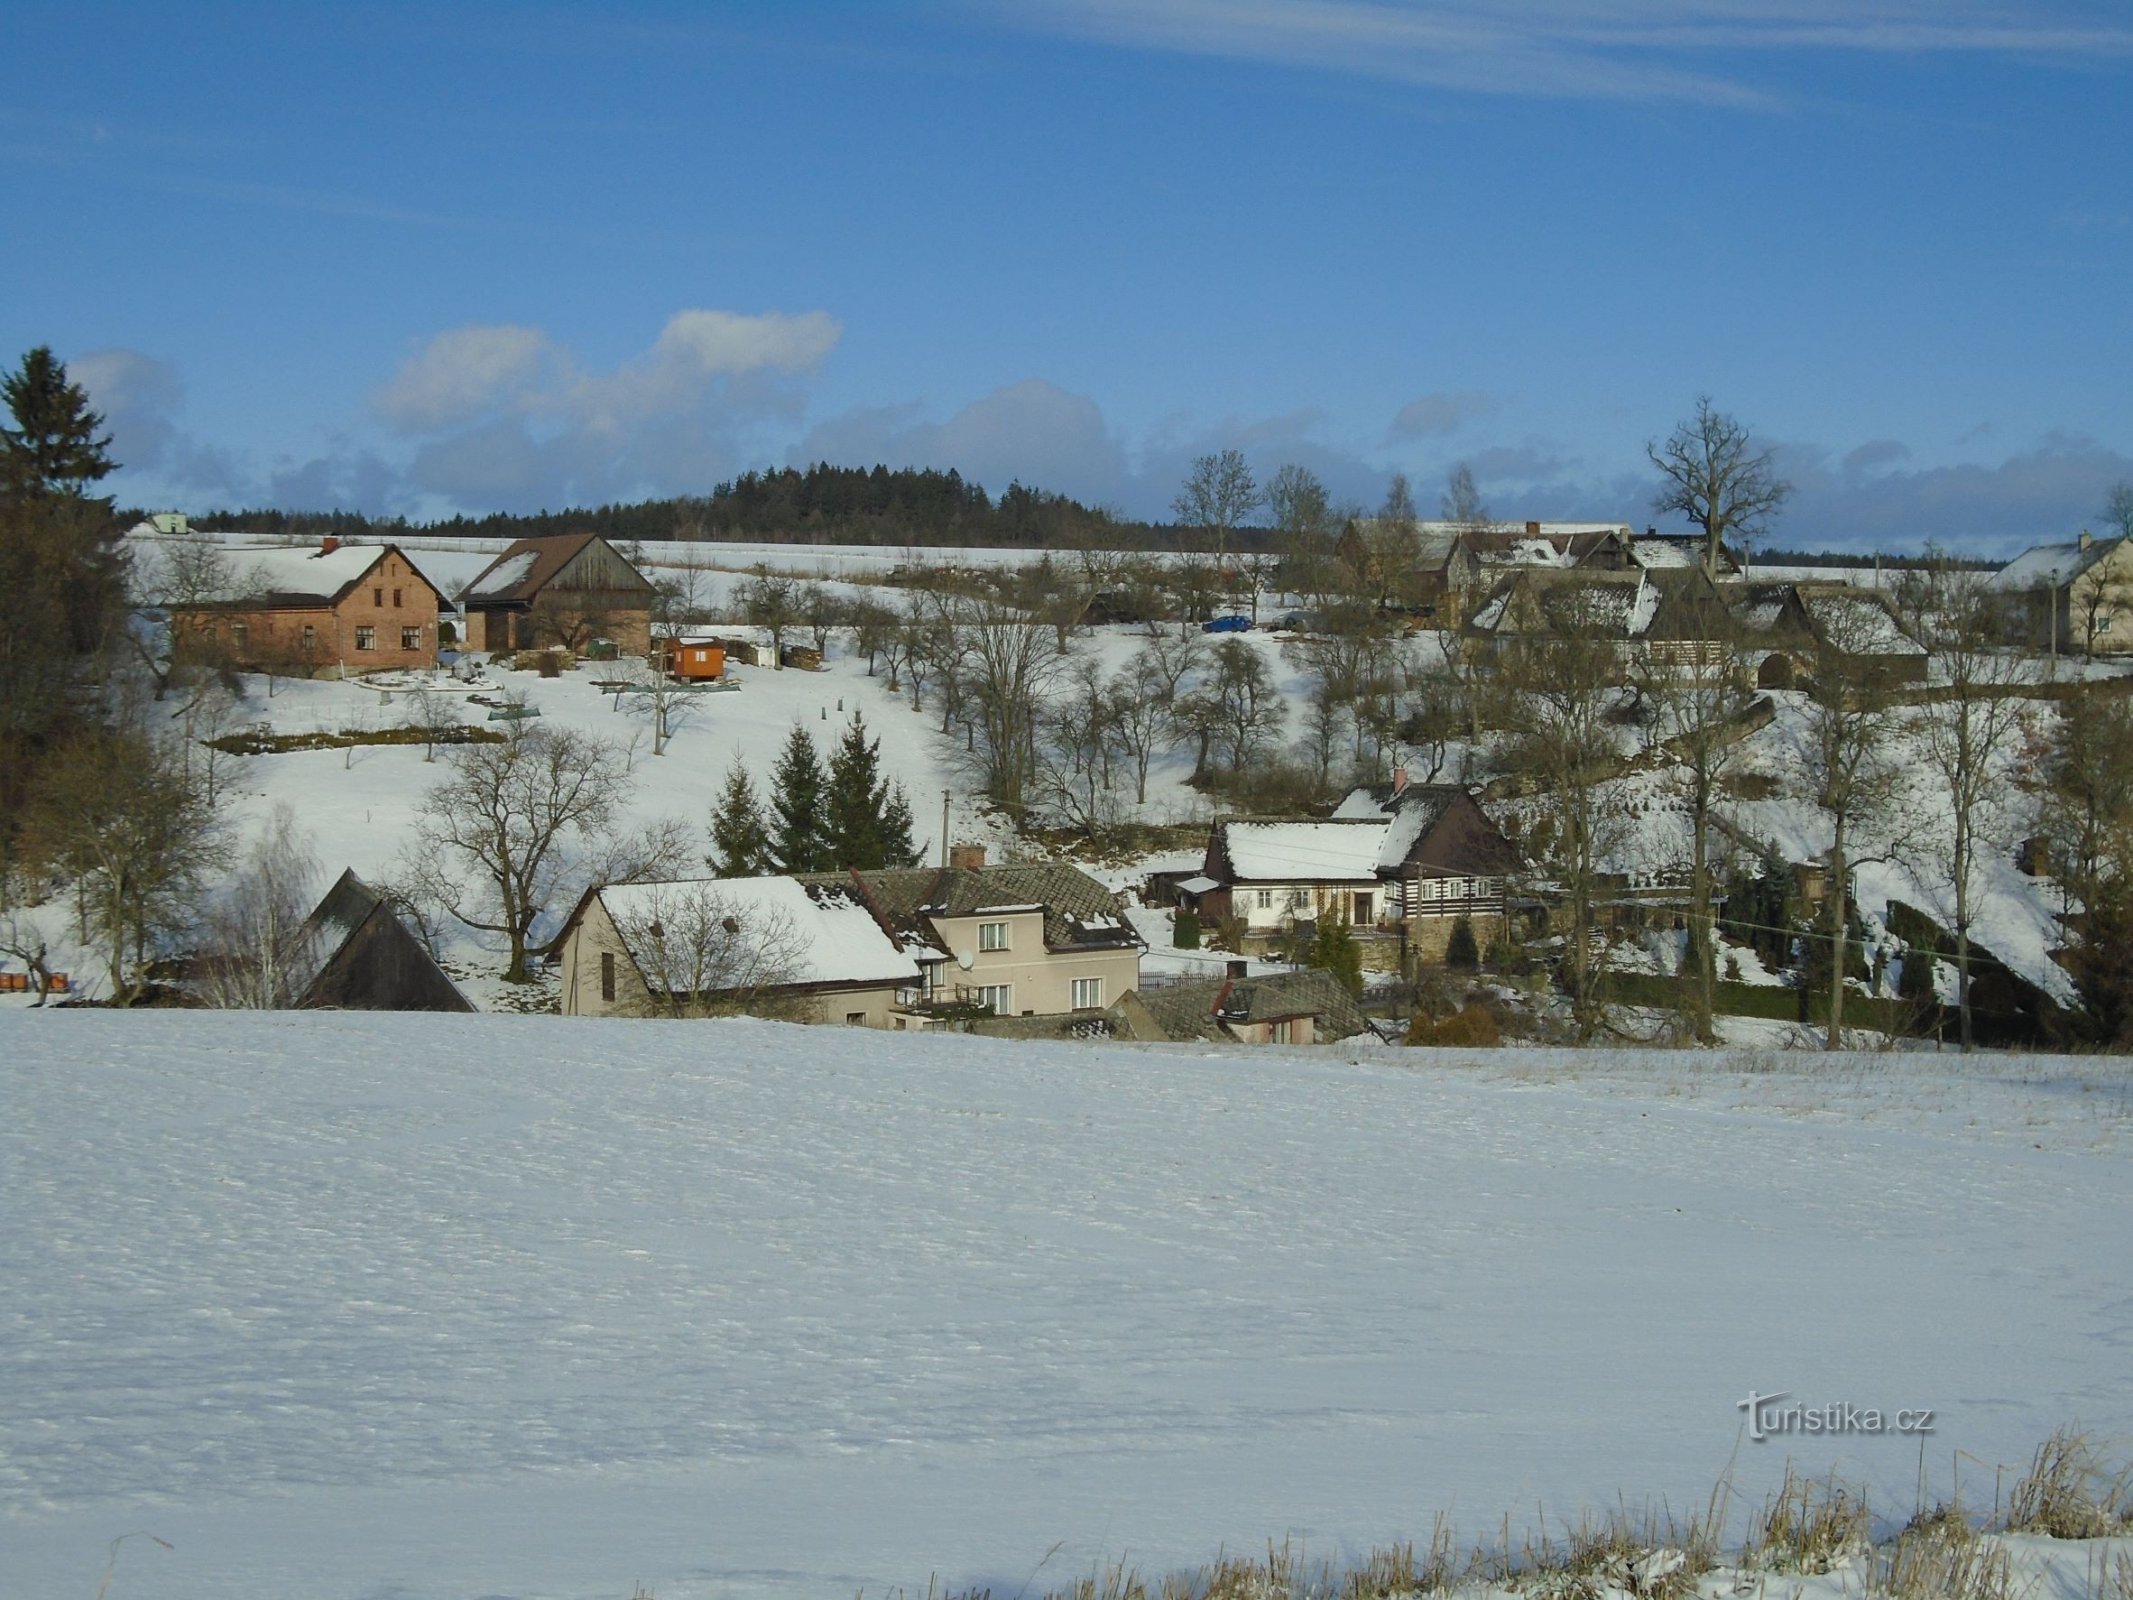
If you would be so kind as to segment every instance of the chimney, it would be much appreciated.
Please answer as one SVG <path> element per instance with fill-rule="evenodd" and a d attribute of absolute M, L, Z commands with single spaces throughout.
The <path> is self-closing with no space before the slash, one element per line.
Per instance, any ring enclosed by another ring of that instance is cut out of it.
<path fill-rule="evenodd" d="M 1541 522 L 1529 520 L 1524 525 L 1526 537 L 1537 538 L 1541 533 Z"/>
<path fill-rule="evenodd" d="M 1392 794 L 1396 797 L 1403 793 L 1408 784 L 1408 777 L 1404 765 L 1398 765 L 1393 769 L 1392 780 Z"/>
<path fill-rule="evenodd" d="M 986 847 L 980 844 L 957 844 L 951 846 L 949 853 L 949 866 L 954 869 L 981 870 L 986 866 Z"/>
<path fill-rule="evenodd" d="M 2090 530 L 2083 528 L 2080 532 L 2078 542 L 2079 550 L 2086 551 L 2092 547 L 2093 539 Z"/>
<path fill-rule="evenodd" d="M 333 554 L 339 547 L 339 541 L 337 537 L 328 534 L 321 539 L 320 554 Z"/>
<path fill-rule="evenodd" d="M 1655 539 L 1658 535 L 1658 531 L 1655 525 L 1647 525 L 1646 537 Z"/>
<path fill-rule="evenodd" d="M 1240 980 L 1248 977 L 1248 961 L 1243 959 L 1234 959 L 1227 962 L 1227 977 L 1232 980 Z"/>

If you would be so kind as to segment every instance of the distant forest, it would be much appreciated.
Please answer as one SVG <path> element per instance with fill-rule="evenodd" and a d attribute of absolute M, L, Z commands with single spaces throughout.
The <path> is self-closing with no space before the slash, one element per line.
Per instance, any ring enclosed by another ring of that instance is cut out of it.
<path fill-rule="evenodd" d="M 341 512 L 217 509 L 193 519 L 201 527 L 302 538 L 324 535 L 385 537 L 404 532 L 507 539 L 591 530 L 613 541 L 709 540 L 738 542 L 1147 549 L 1173 547 L 1191 531 L 1122 519 L 1062 495 L 1013 483 L 996 498 L 952 470 L 835 467 L 821 462 L 805 470 L 750 472 L 716 486 L 709 495 L 523 514 L 498 513 L 425 522 Z"/>

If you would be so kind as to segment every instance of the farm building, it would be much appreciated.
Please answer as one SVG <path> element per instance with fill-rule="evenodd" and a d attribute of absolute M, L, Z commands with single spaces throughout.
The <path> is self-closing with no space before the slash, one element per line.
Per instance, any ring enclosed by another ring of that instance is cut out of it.
<path fill-rule="evenodd" d="M 374 670 L 431 667 L 437 662 L 439 616 L 446 603 L 442 593 L 396 545 L 347 545 L 329 537 L 315 549 L 270 549 L 246 552 L 235 561 L 226 597 L 196 598 L 170 607 L 173 649 L 216 655 L 241 668 L 310 676 L 341 676 Z"/>
<path fill-rule="evenodd" d="M 611 640 L 622 655 L 645 656 L 650 650 L 650 614 L 653 586 L 634 565 L 602 537 L 589 533 L 521 539 L 509 547 L 463 589 L 458 598 L 467 618 L 467 648 L 478 651 L 525 650 L 557 644 L 582 655 L 594 640 Z"/>

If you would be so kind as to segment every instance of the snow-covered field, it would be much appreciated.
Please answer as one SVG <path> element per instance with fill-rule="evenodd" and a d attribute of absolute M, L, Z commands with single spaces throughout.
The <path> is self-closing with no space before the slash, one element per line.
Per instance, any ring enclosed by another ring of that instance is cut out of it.
<path fill-rule="evenodd" d="M 141 1531 L 121 1549 L 109 1594 L 270 1600 L 450 1596 L 837 1596 L 989 1581 L 1002 1596 L 1059 1585 L 1123 1554 L 1150 1575 L 1291 1534 L 1314 1558 L 1428 1533 L 1441 1510 L 1471 1539 L 1626 1501 L 1698 1509 L 1726 1464 L 1753 1503 L 1794 1463 L 1863 1480 L 1897 1521 L 1959 1470 L 1972 1505 L 2053 1426 L 2076 1419 L 2104 1439 L 2132 1432 L 2132 1096 L 2121 1064 L 1940 1058 L 1139 1050 L 796 1029 L 769 1023 L 17 1011 L 0 1014 L 0 1575 L 8 1595 L 94 1595 L 113 1537 Z M 1821 1404 L 1933 1408 L 1932 1435 L 1738 1441 L 1750 1390 Z"/>

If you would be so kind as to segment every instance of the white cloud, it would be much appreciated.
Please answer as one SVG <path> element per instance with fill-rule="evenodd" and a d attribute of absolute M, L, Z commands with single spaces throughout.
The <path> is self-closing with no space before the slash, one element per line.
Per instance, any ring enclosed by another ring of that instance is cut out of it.
<path fill-rule="evenodd" d="M 374 409 L 389 425 L 406 432 L 428 432 L 459 425 L 492 411 L 521 409 L 536 401 L 550 372 L 567 362 L 540 329 L 516 325 L 478 325 L 451 329 L 434 336 L 373 398 Z"/>
<path fill-rule="evenodd" d="M 1465 0 L 1461 3 L 1403 3 L 1399 0 L 1026 0 L 984 7 L 1004 24 L 1147 50 L 1320 69 L 1430 87 L 1530 97 L 1667 100 L 1741 109 L 1771 105 L 1772 97 L 1730 75 L 1684 63 L 1690 58 L 1763 52 L 1968 53 L 2079 61 L 2133 54 L 2133 30 L 2108 9 L 2075 3 L 2032 6 L 2017 20 L 1986 0 L 1885 0 L 1870 10 L 1844 0 Z"/>
<path fill-rule="evenodd" d="M 96 410 L 104 416 L 112 438 L 112 457 L 126 467 L 146 468 L 163 463 L 177 437 L 174 416 L 184 403 L 184 387 L 173 365 L 133 349 L 116 348 L 93 351 L 74 357 L 67 365 L 68 377 L 87 392 Z"/>
<path fill-rule="evenodd" d="M 1454 432 L 1469 422 L 1489 414 L 1495 409 L 1495 399 L 1484 393 L 1468 391 L 1426 394 L 1408 402 L 1395 416 L 1389 428 L 1389 436 L 1398 439 L 1418 439 Z"/>
<path fill-rule="evenodd" d="M 672 315 L 647 350 L 605 372 L 585 372 L 565 347 L 541 329 L 510 325 L 472 325 L 436 334 L 372 399 L 381 420 L 421 441 L 408 470 L 416 488 L 454 504 L 515 509 L 647 494 L 702 493 L 746 461 L 751 432 L 764 421 L 797 417 L 805 402 L 804 381 L 841 339 L 841 325 L 825 311 L 748 313 L 687 308 Z"/>

